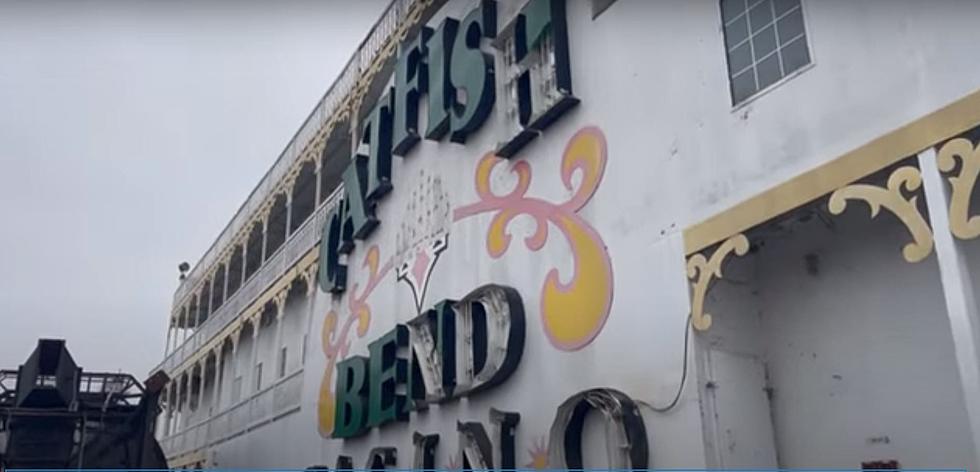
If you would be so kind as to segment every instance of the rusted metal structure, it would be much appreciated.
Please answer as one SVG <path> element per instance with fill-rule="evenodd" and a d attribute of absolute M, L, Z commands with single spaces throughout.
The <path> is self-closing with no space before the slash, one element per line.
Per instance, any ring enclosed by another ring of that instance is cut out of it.
<path fill-rule="evenodd" d="M 167 466 L 163 453 L 153 435 L 159 395 L 168 380 L 164 374 L 155 374 L 143 386 L 130 374 L 85 372 L 74 362 L 63 341 L 42 339 L 26 362 L 16 370 L 0 370 L 0 464 L 4 468 L 163 468 Z"/>

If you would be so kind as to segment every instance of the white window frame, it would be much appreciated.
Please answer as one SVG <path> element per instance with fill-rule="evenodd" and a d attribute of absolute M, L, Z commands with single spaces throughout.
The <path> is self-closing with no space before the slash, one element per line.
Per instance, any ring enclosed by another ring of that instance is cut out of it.
<path fill-rule="evenodd" d="M 731 104 L 731 112 L 735 113 L 788 82 L 817 66 L 817 60 L 813 46 L 815 39 L 814 33 L 809 22 L 808 0 L 799 0 L 803 18 L 805 40 L 805 44 L 810 59 L 809 63 L 790 73 L 785 75 L 775 82 L 762 89 L 758 90 L 741 101 Z M 732 81 L 737 74 L 732 74 L 729 69 L 728 58 L 729 47 L 724 33 L 725 21 L 721 8 L 722 1 L 718 0 L 716 4 L 718 8 L 719 29 L 722 33 L 722 45 L 724 56 L 725 73 L 729 84 L 728 91 L 730 101 L 735 102 L 732 88 Z M 753 57 L 751 67 L 756 67 L 758 61 Z M 778 53 L 781 48 L 777 48 L 772 54 Z M 751 41 L 751 33 L 746 41 Z M 779 62 L 782 63 L 782 57 Z"/>

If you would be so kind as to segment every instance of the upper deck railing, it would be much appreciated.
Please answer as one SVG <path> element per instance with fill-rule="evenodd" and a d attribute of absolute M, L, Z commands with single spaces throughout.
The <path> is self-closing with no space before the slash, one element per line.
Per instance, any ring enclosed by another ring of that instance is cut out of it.
<path fill-rule="evenodd" d="M 341 191 L 338 189 L 322 203 L 310 218 L 290 236 L 287 240 L 237 292 L 230 296 L 224 304 L 212 313 L 206 321 L 178 347 L 167 355 L 163 362 L 154 369 L 171 372 L 198 350 L 236 318 L 243 310 L 249 306 L 271 285 L 302 258 L 310 250 L 315 247 L 319 239 L 319 231 L 327 214 L 339 199 Z"/>
<path fill-rule="evenodd" d="M 278 183 L 282 181 L 304 150 L 355 87 L 363 72 L 372 62 L 382 47 L 396 30 L 405 13 L 416 3 L 424 3 L 426 0 L 393 0 L 354 53 L 339 76 L 319 101 L 259 183 L 210 247 L 196 264 L 176 290 L 173 299 L 174 306 L 180 306 L 191 294 L 239 233 L 275 190 Z"/>
<path fill-rule="evenodd" d="M 407 29 L 415 26 L 409 23 L 417 20 L 419 12 L 441 2 L 437 0 L 393 0 L 350 59 L 340 75 L 322 97 L 274 163 L 215 241 L 177 289 L 174 296 L 174 307 L 183 306 L 220 261 L 231 246 L 275 194 L 281 191 L 280 186 L 301 158 L 305 157 L 330 121 L 337 119 L 351 102 L 358 103 L 379 69 L 379 61 L 383 62 L 394 49 L 393 45 Z M 310 250 L 316 245 L 325 215 L 335 203 L 341 187 L 321 189 L 331 194 L 300 227 L 290 233 L 282 246 L 265 260 L 255 273 L 219 307 L 207 317 L 196 330 L 171 351 L 155 370 L 161 369 L 170 372 L 192 356 L 246 309 Z M 379 57 L 384 50 L 384 58 Z"/>

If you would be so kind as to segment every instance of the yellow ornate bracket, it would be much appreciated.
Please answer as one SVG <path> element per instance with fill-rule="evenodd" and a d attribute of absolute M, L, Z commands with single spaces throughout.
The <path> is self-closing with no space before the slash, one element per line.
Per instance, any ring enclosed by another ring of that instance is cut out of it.
<path fill-rule="evenodd" d="M 830 197 L 829 206 L 831 213 L 838 215 L 844 211 L 848 200 L 862 200 L 868 203 L 871 211 L 871 218 L 876 217 L 882 207 L 887 208 L 908 228 L 913 240 L 904 246 L 902 252 L 905 259 L 913 263 L 921 261 L 931 253 L 933 245 L 933 235 L 925 219 L 919 211 L 917 204 L 917 195 L 906 198 L 902 191 L 903 185 L 907 192 L 914 192 L 922 186 L 922 178 L 917 168 L 910 166 L 905 166 L 897 169 L 890 175 L 885 188 L 867 184 L 854 184 L 843 187 L 833 192 Z"/>
<path fill-rule="evenodd" d="M 723 242 L 709 259 L 700 253 L 689 257 L 687 264 L 687 275 L 692 282 L 691 323 L 698 331 L 704 331 L 711 327 L 712 319 L 711 315 L 704 312 L 704 300 L 712 278 L 722 278 L 721 266 L 727 256 L 733 252 L 739 256 L 745 255 L 749 248 L 748 239 L 742 234 L 736 234 Z"/>
<path fill-rule="evenodd" d="M 318 266 L 317 264 L 311 264 L 301 271 L 300 275 L 303 279 L 306 286 L 306 296 L 311 297 L 315 294 L 317 286 L 317 280 L 316 278 Z"/>
<path fill-rule="evenodd" d="M 966 240 L 980 236 L 980 217 L 969 215 L 970 198 L 980 173 L 980 147 L 975 147 L 968 139 L 958 138 L 949 141 L 938 150 L 937 160 L 938 168 L 943 174 L 951 174 L 955 169 L 957 157 L 961 163 L 958 174 L 948 176 L 951 186 L 951 191 L 949 213 L 949 224 L 951 232 L 958 238 Z"/>

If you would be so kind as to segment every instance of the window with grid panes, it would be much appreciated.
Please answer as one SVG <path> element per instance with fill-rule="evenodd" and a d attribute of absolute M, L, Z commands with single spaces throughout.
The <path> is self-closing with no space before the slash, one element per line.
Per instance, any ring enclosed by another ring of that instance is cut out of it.
<path fill-rule="evenodd" d="M 804 23 L 801 0 L 721 0 L 721 7 L 731 92 L 733 104 L 737 104 L 749 98 L 811 62 Z"/>

